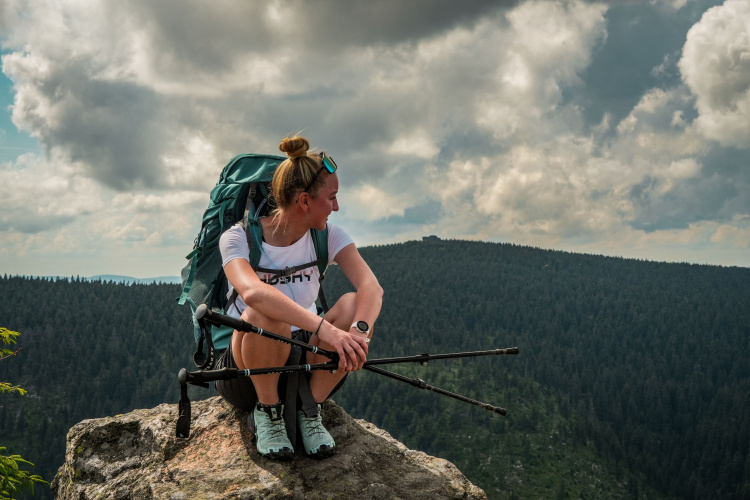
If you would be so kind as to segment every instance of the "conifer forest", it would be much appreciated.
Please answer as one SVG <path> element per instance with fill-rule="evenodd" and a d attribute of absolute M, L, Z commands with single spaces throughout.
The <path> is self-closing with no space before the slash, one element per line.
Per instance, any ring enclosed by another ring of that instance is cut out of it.
<path fill-rule="evenodd" d="M 448 459 L 492 498 L 750 498 L 750 269 L 653 262 L 552 251 L 508 244 L 433 240 L 363 248 L 361 252 L 385 290 L 382 313 L 375 327 L 369 358 L 519 347 L 518 356 L 493 356 L 430 361 L 426 367 L 415 364 L 392 365 L 387 368 L 468 397 L 507 408 L 506 417 L 365 371 L 351 374 L 333 399 L 354 417 L 372 421 L 411 448 Z M 0 446 L 36 464 L 29 469 L 50 482 L 63 462 L 67 430 L 81 420 L 119 414 L 164 403 L 176 404 L 179 398 L 178 369 L 194 369 L 191 359 L 194 345 L 189 309 L 178 306 L 179 284 L 128 285 L 73 277 L 56 279 L 0 276 L 0 326 L 20 332 L 17 355 L 0 361 L 0 381 L 21 385 L 28 394 L 0 394 Z M 324 283 L 329 302 L 351 289 L 339 269 L 332 267 Z M 192 400 L 215 396 L 213 389 L 190 388 Z M 34 498 L 52 498 L 48 490 L 39 486 Z"/>

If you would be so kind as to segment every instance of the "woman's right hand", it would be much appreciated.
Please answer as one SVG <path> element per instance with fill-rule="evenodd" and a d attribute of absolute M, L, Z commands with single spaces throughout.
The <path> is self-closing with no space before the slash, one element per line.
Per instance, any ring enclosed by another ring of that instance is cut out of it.
<path fill-rule="evenodd" d="M 346 371 L 356 371 L 362 368 L 366 360 L 366 356 L 368 352 L 368 345 L 365 336 L 339 329 L 327 321 L 323 321 L 318 332 L 321 341 L 331 346 L 339 354 L 339 369 Z"/>

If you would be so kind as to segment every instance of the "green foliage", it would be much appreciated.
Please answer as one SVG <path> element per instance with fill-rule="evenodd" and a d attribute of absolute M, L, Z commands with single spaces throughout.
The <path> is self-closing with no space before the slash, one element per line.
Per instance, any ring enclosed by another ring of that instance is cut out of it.
<path fill-rule="evenodd" d="M 17 338 L 21 333 L 17 332 L 11 331 L 4 327 L 0 327 L 0 342 L 5 345 L 16 344 Z M 6 382 L 0 382 L 0 393 L 16 392 L 22 395 L 26 394 L 25 390 L 19 386 L 14 386 L 10 383 Z M 0 361 L 4 360 L 9 357 L 17 354 L 18 350 L 14 351 L 3 347 L 4 348 L 0 348 Z"/>
<path fill-rule="evenodd" d="M 4 327 L 0 327 L 0 342 L 5 345 L 16 344 L 17 338 L 20 334 L 19 332 L 11 331 Z M 8 356 L 16 353 L 9 349 L 4 348 L 0 348 L 0 359 L 3 359 Z"/>
<path fill-rule="evenodd" d="M 38 475 L 29 475 L 27 471 L 24 471 L 19 468 L 19 464 L 33 465 L 32 463 L 25 460 L 18 455 L 4 456 L 0 454 L 0 500 L 11 500 L 18 492 L 27 491 L 33 494 L 35 483 L 49 484 Z M 3 447 L 0 447 L 0 452 L 7 449 Z"/>
<path fill-rule="evenodd" d="M 19 386 L 14 386 L 10 383 L 6 382 L 0 382 L 0 393 L 5 393 L 16 392 L 22 395 L 25 395 L 27 391 Z"/>
<path fill-rule="evenodd" d="M 37 483 L 49 484 L 38 475 L 29 475 L 28 472 L 20 469 L 19 464 L 33 465 L 34 464 L 25 460 L 19 455 L 14 455 L 8 456 L 0 455 L 0 500 L 9 500 L 13 498 L 14 494 L 25 491 L 34 494 L 34 484 Z M 15 344 L 20 333 L 9 330 L 0 326 L 0 339 L 4 345 Z M 26 391 L 18 386 L 11 386 L 11 383 L 0 382 L 0 393 L 7 392 L 16 392 L 22 395 L 26 394 Z M 18 351 L 14 351 L 4 348 L 0 350 L 0 361 L 7 359 L 8 357 L 16 355 Z M 0 452 L 7 449 L 4 447 L 0 447 Z"/>

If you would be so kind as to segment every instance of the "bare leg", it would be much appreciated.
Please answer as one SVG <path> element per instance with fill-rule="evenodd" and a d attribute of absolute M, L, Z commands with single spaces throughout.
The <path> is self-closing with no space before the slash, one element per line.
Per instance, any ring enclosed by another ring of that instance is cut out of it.
<path fill-rule="evenodd" d="M 353 321 L 356 305 L 356 293 L 352 292 L 344 295 L 337 302 L 325 315 L 325 319 L 338 328 L 343 330 L 348 331 Z M 339 371 L 334 374 L 324 370 L 317 370 L 312 372 L 310 380 L 310 385 L 312 394 L 316 402 L 323 402 L 346 374 L 345 372 Z M 328 350 L 334 350 L 331 346 L 324 342 L 322 342 L 318 336 L 312 336 L 309 343 Z M 331 360 L 323 356 L 308 353 L 308 359 L 313 359 L 308 363 L 324 363 Z"/>
<path fill-rule="evenodd" d="M 284 366 L 289 356 L 291 347 L 290 345 L 252 333 L 234 331 L 232 339 L 232 346 L 235 362 L 239 369 L 249 369 Z M 260 403 L 273 405 L 279 402 L 278 385 L 280 374 L 254 375 L 250 377 L 255 388 Z M 291 338 L 290 325 L 270 319 L 248 308 L 242 315 L 242 319 L 258 327 L 283 336 Z"/>

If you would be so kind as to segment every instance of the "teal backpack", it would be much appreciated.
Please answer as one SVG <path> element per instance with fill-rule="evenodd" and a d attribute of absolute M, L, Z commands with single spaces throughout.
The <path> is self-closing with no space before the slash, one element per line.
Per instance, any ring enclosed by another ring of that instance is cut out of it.
<path fill-rule="evenodd" d="M 219 248 L 219 240 L 222 233 L 238 222 L 243 221 L 250 251 L 250 264 L 254 269 L 284 277 L 317 264 L 322 282 L 328 262 L 328 238 L 327 229 L 322 231 L 311 229 L 317 260 L 282 270 L 273 270 L 258 267 L 261 254 L 262 228 L 257 220 L 269 212 L 270 183 L 277 168 L 286 158 L 272 155 L 242 154 L 234 157 L 224 168 L 216 185 L 211 192 L 209 204 L 203 215 L 201 230 L 195 239 L 193 251 L 186 257 L 189 261 L 182 271 L 182 292 L 178 300 L 179 305 L 187 304 L 191 307 L 194 335 L 197 348 L 194 358 L 195 364 L 202 369 L 212 369 L 215 363 L 216 353 L 227 348 L 233 331 L 227 327 L 201 325 L 194 316 L 197 307 L 205 303 L 210 309 L 223 313 L 234 303 L 237 293 L 227 298 L 228 288 Z M 321 286 L 319 295 L 320 309 L 327 312 L 328 306 Z"/>

